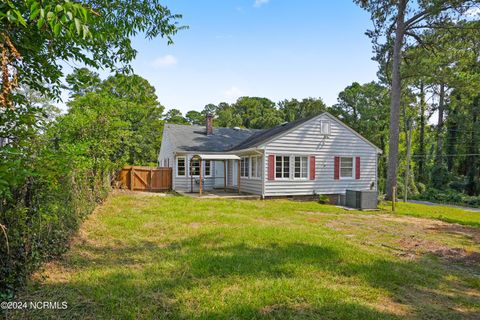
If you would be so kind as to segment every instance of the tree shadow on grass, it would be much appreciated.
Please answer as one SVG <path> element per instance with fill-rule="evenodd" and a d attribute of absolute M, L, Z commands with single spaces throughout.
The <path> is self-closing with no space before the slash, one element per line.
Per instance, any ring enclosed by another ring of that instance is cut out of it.
<path fill-rule="evenodd" d="M 334 284 L 321 289 L 326 293 L 320 300 L 309 296 L 291 296 L 284 292 L 272 292 L 272 297 L 255 302 L 239 299 L 217 308 L 198 308 L 197 313 L 191 313 L 195 306 L 185 306 L 186 301 L 178 297 L 183 292 L 209 291 L 225 279 L 236 281 L 283 279 L 298 279 L 298 270 L 313 270 L 339 278 L 357 279 L 371 287 L 386 292 L 392 300 L 409 308 L 407 316 L 416 318 L 475 319 L 475 304 L 478 312 L 479 299 L 470 293 L 455 289 L 456 283 L 448 278 L 452 274 L 440 268 L 435 271 L 436 262 L 426 256 L 417 261 L 395 261 L 373 257 L 369 259 L 354 259 L 334 247 L 302 243 L 250 245 L 246 243 L 225 244 L 218 239 L 216 234 L 203 234 L 161 246 L 151 242 L 144 242 L 134 246 L 118 247 L 103 247 L 83 245 L 81 249 L 92 254 L 64 260 L 65 267 L 73 268 L 76 272 L 88 273 L 93 269 L 98 271 L 83 278 L 74 278 L 66 283 L 43 283 L 37 291 L 31 292 L 30 298 L 59 301 L 68 300 L 70 308 L 65 311 L 54 310 L 22 314 L 34 318 L 62 316 L 62 312 L 72 318 L 108 318 L 179 319 L 186 318 L 209 319 L 256 318 L 288 319 L 297 318 L 346 319 L 386 319 L 399 318 L 398 314 L 369 306 L 360 297 L 348 296 L 348 301 L 340 300 Z M 208 297 L 214 300 L 222 298 L 212 292 Z M 237 283 L 237 287 L 244 288 L 247 283 Z"/>

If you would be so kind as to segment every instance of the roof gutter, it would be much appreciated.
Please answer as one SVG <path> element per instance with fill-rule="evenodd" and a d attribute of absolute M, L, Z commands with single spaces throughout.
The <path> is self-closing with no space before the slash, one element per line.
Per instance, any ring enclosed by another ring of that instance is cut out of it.
<path fill-rule="evenodd" d="M 211 155 L 220 154 L 235 154 L 247 152 L 256 152 L 259 154 L 263 153 L 263 148 L 259 147 L 253 147 L 255 148 L 250 148 L 237 150 L 231 151 L 216 152 L 206 151 L 200 151 L 196 150 L 188 151 L 175 151 L 174 154 L 177 155 L 199 154 L 213 154 Z"/>

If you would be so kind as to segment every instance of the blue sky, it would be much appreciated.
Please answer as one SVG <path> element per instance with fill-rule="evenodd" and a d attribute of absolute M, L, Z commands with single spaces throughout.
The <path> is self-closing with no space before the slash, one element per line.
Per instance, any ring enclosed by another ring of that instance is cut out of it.
<path fill-rule="evenodd" d="M 188 25 L 190 29 L 179 32 L 174 38 L 174 44 L 167 47 L 165 39 L 145 40 L 139 37 L 132 40 L 139 53 L 133 64 L 134 71 L 148 80 L 156 89 L 160 101 L 167 109 L 176 108 L 184 112 L 191 110 L 202 110 L 206 103 L 232 102 L 242 95 L 267 97 L 275 102 L 287 98 L 322 97 L 328 105 L 335 103 L 338 93 L 353 81 L 368 82 L 376 79 L 377 64 L 371 60 L 372 50 L 370 40 L 363 34 L 371 25 L 368 14 L 348 0 L 323 1 L 307 0 L 170 0 L 162 2 L 174 13 L 183 14 L 182 24 Z"/>

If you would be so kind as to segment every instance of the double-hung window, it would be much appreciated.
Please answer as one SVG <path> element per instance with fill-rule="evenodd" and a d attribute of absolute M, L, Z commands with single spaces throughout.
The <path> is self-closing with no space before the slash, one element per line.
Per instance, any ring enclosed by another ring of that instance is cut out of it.
<path fill-rule="evenodd" d="M 193 176 L 199 176 L 200 170 L 200 160 L 198 159 L 191 159 L 190 168 L 190 175 Z"/>
<path fill-rule="evenodd" d="M 184 157 L 177 157 L 177 166 L 176 170 L 177 176 L 185 176 L 186 174 L 186 158 Z"/>
<path fill-rule="evenodd" d="M 275 177 L 278 178 L 289 178 L 290 176 L 290 156 L 276 156 L 275 165 Z"/>
<path fill-rule="evenodd" d="M 241 177 L 249 177 L 249 157 L 243 157 L 241 158 L 240 169 L 240 173 Z"/>
<path fill-rule="evenodd" d="M 353 178 L 353 157 L 341 157 L 340 160 L 340 178 Z"/>
<path fill-rule="evenodd" d="M 295 156 L 294 167 L 294 178 L 299 179 L 306 179 L 308 176 L 308 157 L 306 156 Z"/>
<path fill-rule="evenodd" d="M 193 176 L 199 176 L 200 170 L 200 160 L 198 159 L 193 159 L 195 160 L 191 160 L 191 170 L 190 175 Z M 204 160 L 203 164 L 202 162 L 203 172 L 204 176 L 211 176 L 211 161 L 209 160 Z"/>
<path fill-rule="evenodd" d="M 205 176 L 211 176 L 211 161 L 209 160 L 205 160 L 204 163 L 204 172 Z"/>
<path fill-rule="evenodd" d="M 260 178 L 262 173 L 262 163 L 261 159 L 263 159 L 259 156 L 252 156 L 251 159 L 251 177 L 254 178 Z"/>

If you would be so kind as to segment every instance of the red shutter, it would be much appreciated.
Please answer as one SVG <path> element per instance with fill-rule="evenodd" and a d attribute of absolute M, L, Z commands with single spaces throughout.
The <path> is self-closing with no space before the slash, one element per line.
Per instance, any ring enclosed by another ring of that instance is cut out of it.
<path fill-rule="evenodd" d="M 355 176 L 356 179 L 360 179 L 361 175 L 360 164 L 361 164 L 360 159 L 360 157 L 356 157 L 356 165 L 355 169 L 356 173 Z"/>
<path fill-rule="evenodd" d="M 334 160 L 334 179 L 337 180 L 339 179 L 340 175 L 340 157 L 335 157 Z"/>
<path fill-rule="evenodd" d="M 315 180 L 316 172 L 316 165 L 315 156 L 310 156 L 310 175 L 309 179 L 311 180 Z"/>
<path fill-rule="evenodd" d="M 274 180 L 275 178 L 275 155 L 269 155 L 268 158 L 268 180 Z"/>

